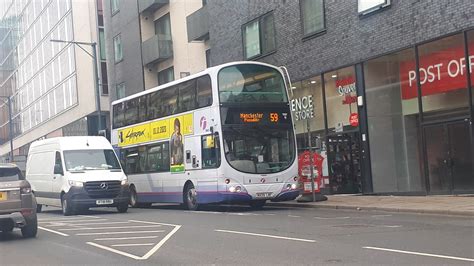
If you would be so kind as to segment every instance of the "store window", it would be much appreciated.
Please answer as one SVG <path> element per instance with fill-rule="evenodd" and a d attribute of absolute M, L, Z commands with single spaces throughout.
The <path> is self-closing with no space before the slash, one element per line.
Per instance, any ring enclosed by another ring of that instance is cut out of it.
<path fill-rule="evenodd" d="M 301 16 L 303 31 L 304 36 L 307 36 L 321 32 L 325 29 L 324 6 L 324 0 L 300 0 Z"/>
<path fill-rule="evenodd" d="M 419 46 L 419 64 L 420 80 L 422 96 L 422 105 L 423 111 L 426 116 L 435 116 L 447 110 L 458 110 L 463 113 L 467 111 L 469 100 L 467 86 L 465 54 L 463 34 L 459 34 Z M 412 91 L 416 88 L 416 74 L 414 64 L 408 64 L 404 66 L 405 73 L 408 73 L 408 84 L 402 88 L 402 97 L 406 98 L 413 97 Z"/>
<path fill-rule="evenodd" d="M 123 60 L 123 55 L 121 39 L 121 35 L 119 34 L 113 38 L 114 48 L 114 55 L 115 63 L 117 63 Z"/>
<path fill-rule="evenodd" d="M 355 73 L 355 69 L 351 66 L 327 73 L 324 74 L 326 102 L 327 110 L 327 117 L 328 127 L 330 132 L 338 132 L 358 128 L 358 121 L 357 98 Z"/>
<path fill-rule="evenodd" d="M 405 65 L 415 61 L 415 49 L 408 49 L 396 53 L 374 59 L 364 63 L 364 73 L 366 101 L 367 110 L 373 185 L 374 191 L 381 192 L 406 191 L 422 191 L 424 186 L 421 178 L 419 161 L 418 110 L 418 102 L 416 86 L 409 97 L 404 97 L 404 89 L 409 83 Z"/>
<path fill-rule="evenodd" d="M 276 49 L 275 39 L 275 35 L 274 20 L 273 13 L 269 13 L 243 26 L 243 35 L 244 57 L 247 59 L 253 58 L 262 55 L 268 54 Z"/>

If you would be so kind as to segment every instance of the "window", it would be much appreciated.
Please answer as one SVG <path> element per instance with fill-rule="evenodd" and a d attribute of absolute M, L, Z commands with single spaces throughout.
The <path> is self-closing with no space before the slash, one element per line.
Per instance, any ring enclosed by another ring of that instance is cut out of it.
<path fill-rule="evenodd" d="M 197 102 L 198 108 L 199 108 L 212 105 L 212 90 L 211 81 L 210 77 L 206 75 L 197 79 Z"/>
<path fill-rule="evenodd" d="M 138 122 L 141 122 L 146 121 L 147 117 L 147 111 L 148 107 L 147 104 L 148 95 L 145 95 L 138 98 Z"/>
<path fill-rule="evenodd" d="M 138 115 L 138 99 L 136 98 L 125 102 L 124 121 L 126 126 L 127 125 L 137 123 Z"/>
<path fill-rule="evenodd" d="M 243 26 L 243 35 L 244 57 L 247 59 L 252 58 L 258 56 L 267 54 L 275 50 L 276 47 L 275 38 L 274 20 L 273 13 L 269 13 Z"/>
<path fill-rule="evenodd" d="M 324 0 L 300 0 L 300 4 L 302 20 L 303 32 L 304 36 L 308 36 L 322 31 L 325 29 L 324 6 Z"/>
<path fill-rule="evenodd" d="M 118 12 L 119 10 L 119 0 L 111 0 L 111 9 L 112 15 Z"/>
<path fill-rule="evenodd" d="M 178 96 L 175 88 L 171 87 L 161 91 L 160 95 L 162 99 L 162 112 L 161 116 L 165 116 L 169 115 L 176 114 L 178 109 L 178 105 L 177 101 Z"/>
<path fill-rule="evenodd" d="M 138 150 L 137 148 L 132 148 L 124 151 L 124 159 L 123 157 L 124 163 L 124 170 L 126 174 L 133 174 L 138 172 L 138 165 L 139 161 Z"/>
<path fill-rule="evenodd" d="M 179 106 L 179 112 L 184 112 L 192 110 L 196 108 L 196 80 L 191 80 L 186 82 L 179 85 L 179 98 L 178 102 Z"/>
<path fill-rule="evenodd" d="M 210 51 L 211 53 L 210 49 L 207 49 L 205 52 L 206 62 L 206 66 L 207 68 L 211 67 L 211 63 L 210 59 L 211 61 L 210 55 L 211 57 Z"/>
<path fill-rule="evenodd" d="M 117 99 L 120 99 L 125 97 L 125 83 L 121 83 L 117 85 L 116 86 L 116 95 Z"/>
<path fill-rule="evenodd" d="M 158 35 L 158 39 L 161 40 L 172 40 L 171 35 L 170 15 L 168 14 L 166 14 L 155 21 L 155 34 Z"/>
<path fill-rule="evenodd" d="M 97 0 L 97 4 L 98 18 L 98 25 L 103 27 L 104 26 L 103 17 L 103 1 L 101 0 Z"/>
<path fill-rule="evenodd" d="M 174 69 L 175 68 L 172 67 L 168 68 L 159 72 L 158 73 L 158 84 L 161 85 L 165 84 L 174 80 Z"/>
<path fill-rule="evenodd" d="M 107 95 L 108 95 L 109 91 L 108 90 L 108 84 L 107 67 L 106 62 L 101 62 L 101 75 L 102 77 L 101 82 L 102 90 L 102 94 Z"/>
<path fill-rule="evenodd" d="M 202 136 L 202 168 L 215 168 L 219 167 L 220 163 L 219 139 L 220 138 L 216 135 L 211 135 L 206 135 Z"/>
<path fill-rule="evenodd" d="M 120 34 L 113 38 L 114 48 L 114 55 L 115 63 L 117 63 L 123 60 L 123 54 L 122 47 L 121 38 Z"/>
<path fill-rule="evenodd" d="M 65 164 L 67 172 L 68 171 L 99 170 L 110 169 L 119 169 L 121 168 L 114 151 L 111 149 L 109 150 L 93 149 L 90 150 L 74 150 L 64 151 Z"/>
<path fill-rule="evenodd" d="M 360 15 L 364 15 L 373 12 L 382 8 L 390 6 L 390 0 L 358 0 L 358 11 Z"/>
<path fill-rule="evenodd" d="M 103 28 L 99 28 L 99 42 L 100 56 L 100 60 L 106 60 L 105 42 L 105 35 L 104 30 Z"/>
<path fill-rule="evenodd" d="M 150 172 L 160 172 L 169 171 L 170 169 L 169 146 L 169 142 L 165 142 L 155 145 L 150 145 L 148 148 L 147 159 L 146 170 Z"/>

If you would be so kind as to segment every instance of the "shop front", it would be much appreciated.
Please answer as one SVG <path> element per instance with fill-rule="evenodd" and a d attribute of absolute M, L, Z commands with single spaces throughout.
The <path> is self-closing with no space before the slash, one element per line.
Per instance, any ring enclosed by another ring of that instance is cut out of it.
<path fill-rule="evenodd" d="M 301 104 L 304 98 L 310 97 L 312 105 L 311 112 L 296 116 L 295 123 L 299 153 L 312 149 L 322 158 L 321 187 L 323 193 L 380 193 L 447 194 L 470 193 L 474 192 L 473 133 L 473 89 L 474 73 L 469 74 L 468 67 L 474 68 L 474 31 L 466 31 L 362 62 L 358 64 L 322 74 L 293 84 L 290 94 L 293 104 Z M 303 108 L 292 108 L 294 113 Z"/>

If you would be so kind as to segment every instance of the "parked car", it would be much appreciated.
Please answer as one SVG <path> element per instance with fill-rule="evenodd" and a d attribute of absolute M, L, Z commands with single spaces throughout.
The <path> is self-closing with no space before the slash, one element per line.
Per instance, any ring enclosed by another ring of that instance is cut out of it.
<path fill-rule="evenodd" d="M 64 215 L 72 215 L 79 211 L 84 211 L 92 207 L 116 207 L 118 211 L 122 213 L 127 211 L 130 197 L 130 192 L 127 178 L 109 141 L 105 137 L 79 136 L 75 137 L 60 137 L 36 141 L 31 144 L 28 156 L 26 171 L 26 179 L 31 183 L 32 189 L 38 201 L 38 211 L 40 213 L 43 205 L 61 207 Z"/>
<path fill-rule="evenodd" d="M 37 222 L 37 215 L 36 210 L 37 206 L 35 198 L 32 192 L 31 187 L 28 181 L 26 181 L 19 168 L 13 164 L 0 164 L 0 231 L 5 232 L 11 232 L 15 228 L 20 228 L 22 233 L 23 237 L 27 238 L 36 236 L 38 227 Z"/>

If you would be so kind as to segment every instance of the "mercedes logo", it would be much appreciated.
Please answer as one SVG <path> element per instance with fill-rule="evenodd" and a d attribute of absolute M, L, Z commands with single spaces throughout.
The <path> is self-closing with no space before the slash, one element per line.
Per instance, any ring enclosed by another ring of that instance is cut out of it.
<path fill-rule="evenodd" d="M 104 182 L 100 184 L 100 188 L 103 190 L 107 190 L 108 188 L 108 184 Z"/>

